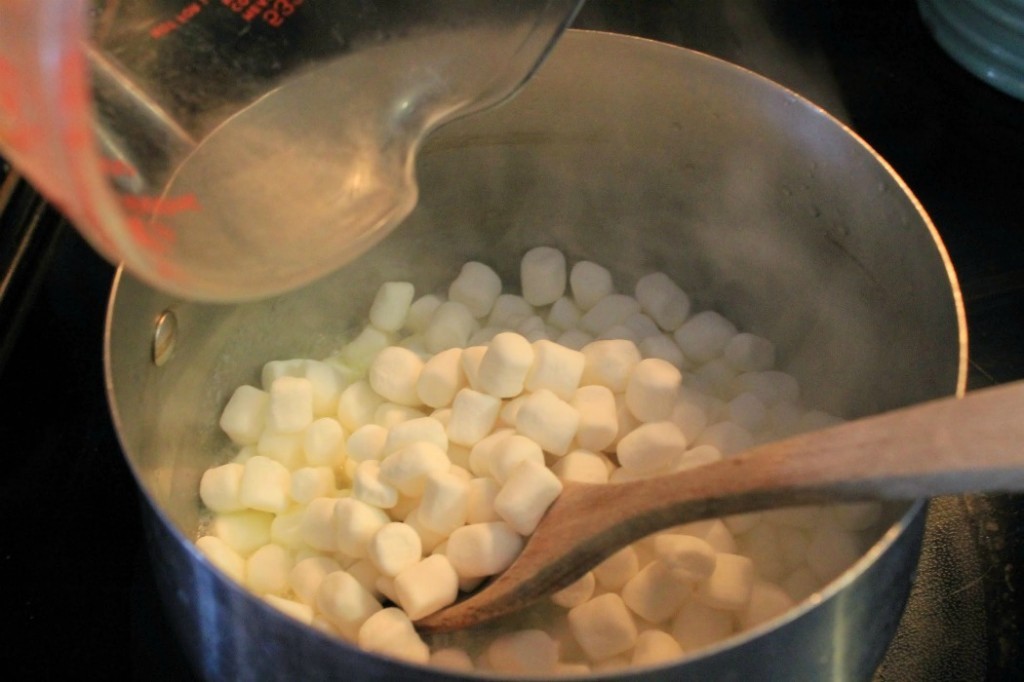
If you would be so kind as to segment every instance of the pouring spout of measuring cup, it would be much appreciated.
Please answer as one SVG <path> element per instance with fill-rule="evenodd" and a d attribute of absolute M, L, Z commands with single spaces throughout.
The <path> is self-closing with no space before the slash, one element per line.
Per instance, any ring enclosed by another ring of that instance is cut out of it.
<path fill-rule="evenodd" d="M 99 0 L 7 0 L 0 22 L 0 152 L 62 211 L 99 252 L 151 285 L 181 297 L 211 301 L 236 301 L 274 295 L 306 284 L 360 255 L 396 227 L 416 205 L 415 159 L 425 137 L 440 124 L 498 103 L 513 94 L 534 72 L 576 14 L 583 0 L 475 0 L 469 3 L 419 0 L 308 2 L 304 0 L 193 0 L 110 3 Z"/>

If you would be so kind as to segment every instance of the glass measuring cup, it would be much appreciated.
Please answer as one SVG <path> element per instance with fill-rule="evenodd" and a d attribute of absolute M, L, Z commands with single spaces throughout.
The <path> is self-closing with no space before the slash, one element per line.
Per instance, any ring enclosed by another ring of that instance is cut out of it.
<path fill-rule="evenodd" d="M 149 283 L 179 295 L 201 300 L 230 301 L 275 294 L 308 282 L 358 256 L 402 220 L 417 202 L 413 159 L 423 137 L 442 123 L 502 101 L 527 79 L 574 16 L 583 0 L 6 0 L 0 18 L 0 151 L 58 206 L 99 251 Z"/>

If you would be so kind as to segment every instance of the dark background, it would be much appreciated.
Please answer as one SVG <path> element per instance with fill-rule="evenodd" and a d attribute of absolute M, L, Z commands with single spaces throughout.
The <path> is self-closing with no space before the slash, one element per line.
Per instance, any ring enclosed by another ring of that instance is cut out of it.
<path fill-rule="evenodd" d="M 104 399 L 101 348 L 105 304 L 114 270 L 4 165 L 0 186 L 0 580 L 0 613 L 6 626 L 0 661 L 12 679 L 63 679 L 88 673 L 107 679 L 190 679 L 190 675 L 158 607 L 145 553 L 134 484 L 120 454 Z M 1024 177 L 1024 103 L 995 91 L 963 70 L 932 42 L 911 0 L 714 0 L 621 2 L 589 0 L 575 26 L 640 35 L 708 52 L 755 70 L 799 92 L 847 123 L 894 166 L 931 215 L 947 246 L 959 277 L 970 325 L 970 389 L 1024 378 Z M 880 680 L 1024 680 L 1021 622 L 1024 597 L 1024 502 L 1020 496 L 944 497 L 932 503 L 918 579 L 899 632 L 877 676 Z"/>

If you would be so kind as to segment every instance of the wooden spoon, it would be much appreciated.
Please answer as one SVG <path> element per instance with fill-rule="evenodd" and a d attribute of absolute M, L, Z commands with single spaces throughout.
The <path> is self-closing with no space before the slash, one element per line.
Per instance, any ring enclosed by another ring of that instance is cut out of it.
<path fill-rule="evenodd" d="M 416 622 L 420 632 L 440 632 L 469 627 L 515 611 L 573 582 L 616 550 L 651 533 L 686 522 L 777 507 L 861 500 L 910 500 L 944 494 L 1024 490 L 1024 381 L 972 392 L 967 397 L 938 400 L 762 445 L 715 463 L 669 475 L 627 483 L 599 485 L 569 482 L 550 508 L 514 563 L 485 587 L 460 602 Z"/>

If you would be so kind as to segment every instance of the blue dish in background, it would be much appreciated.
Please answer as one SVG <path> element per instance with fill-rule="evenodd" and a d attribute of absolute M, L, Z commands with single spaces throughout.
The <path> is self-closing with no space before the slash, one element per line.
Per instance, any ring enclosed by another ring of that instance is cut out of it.
<path fill-rule="evenodd" d="M 917 0 L 921 15 L 937 42 L 962 66 L 992 86 L 1014 97 L 1024 100 L 1024 0 Z"/>

